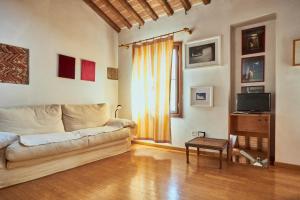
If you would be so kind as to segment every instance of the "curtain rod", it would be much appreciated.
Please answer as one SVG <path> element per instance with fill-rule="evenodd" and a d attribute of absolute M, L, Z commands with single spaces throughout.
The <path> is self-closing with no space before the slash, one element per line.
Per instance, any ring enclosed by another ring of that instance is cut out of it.
<path fill-rule="evenodd" d="M 126 47 L 127 49 L 131 46 L 130 45 L 143 42 L 148 40 L 152 40 L 158 38 L 159 38 L 173 34 L 175 34 L 181 32 L 186 32 L 190 34 L 192 34 L 192 30 L 189 28 L 183 28 L 183 29 L 176 31 L 165 34 L 164 34 L 150 38 L 145 39 L 129 43 L 125 44 L 122 44 L 118 46 L 121 47 Z"/>

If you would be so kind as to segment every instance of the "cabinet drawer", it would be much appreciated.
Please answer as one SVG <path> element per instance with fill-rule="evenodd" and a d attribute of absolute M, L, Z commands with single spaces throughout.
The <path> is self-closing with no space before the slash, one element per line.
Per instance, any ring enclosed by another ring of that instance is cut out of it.
<path fill-rule="evenodd" d="M 258 133 L 268 133 L 269 131 L 269 124 L 270 126 L 269 118 L 266 116 L 245 116 L 241 117 L 237 117 L 235 121 L 235 131 L 253 132 Z"/>

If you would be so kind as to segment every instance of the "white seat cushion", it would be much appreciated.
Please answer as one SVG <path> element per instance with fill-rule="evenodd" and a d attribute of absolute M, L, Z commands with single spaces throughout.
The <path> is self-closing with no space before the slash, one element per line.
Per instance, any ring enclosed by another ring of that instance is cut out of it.
<path fill-rule="evenodd" d="M 62 132 L 64 132 L 64 128 L 62 120 L 62 113 L 60 105 L 40 105 L 38 106 L 26 106 L 20 107 L 0 108 L 0 132 L 10 132 L 15 133 L 19 135 L 39 133 Z"/>
<path fill-rule="evenodd" d="M 7 147 L 6 152 L 6 159 L 10 161 L 22 161 L 40 158 L 50 156 L 57 155 L 68 152 L 85 148 L 89 147 L 88 146 L 88 137 L 84 137 L 79 139 L 66 141 L 62 142 L 45 144 L 44 145 L 30 146 L 25 146 L 21 145 L 18 141 L 16 141 Z"/>
<path fill-rule="evenodd" d="M 62 105 L 63 118 L 64 128 L 65 126 L 65 131 L 73 131 L 81 129 L 92 128 L 102 126 L 108 121 L 110 117 L 110 113 L 109 106 L 106 104 L 87 104 L 85 105 Z"/>
<path fill-rule="evenodd" d="M 116 131 L 104 133 L 98 134 L 93 136 L 89 136 L 88 138 L 89 142 L 89 147 L 94 146 L 110 142 L 115 141 L 126 138 L 130 137 L 130 128 L 123 128 L 123 129 Z"/>

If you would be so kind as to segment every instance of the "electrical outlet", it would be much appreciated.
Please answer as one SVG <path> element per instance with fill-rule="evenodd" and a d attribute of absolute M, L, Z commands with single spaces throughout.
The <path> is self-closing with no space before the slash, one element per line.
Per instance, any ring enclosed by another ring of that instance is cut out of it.
<path fill-rule="evenodd" d="M 198 133 L 197 133 L 199 137 L 205 137 L 206 136 L 206 132 L 204 131 L 198 131 Z"/>

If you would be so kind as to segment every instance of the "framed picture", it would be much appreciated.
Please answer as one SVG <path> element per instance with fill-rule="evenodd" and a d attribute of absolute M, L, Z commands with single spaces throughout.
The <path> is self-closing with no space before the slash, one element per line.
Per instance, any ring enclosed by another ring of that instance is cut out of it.
<path fill-rule="evenodd" d="M 265 90 L 264 86 L 244 86 L 242 87 L 241 88 L 241 93 L 264 93 L 265 91 Z"/>
<path fill-rule="evenodd" d="M 221 53 L 220 41 L 221 39 L 219 35 L 218 37 L 215 37 L 203 40 L 196 41 L 187 43 L 186 46 L 186 68 L 193 68 L 206 66 L 219 65 L 220 63 L 220 51 Z"/>
<path fill-rule="evenodd" d="M 194 86 L 196 87 L 191 87 L 191 106 L 209 107 L 212 107 L 213 105 L 213 87 L 211 86 Z"/>
<path fill-rule="evenodd" d="M 300 66 L 300 39 L 296 39 L 298 40 L 294 40 L 293 45 L 293 66 Z"/>
<path fill-rule="evenodd" d="M 264 82 L 264 56 L 256 56 L 258 57 L 254 57 L 242 58 L 241 71 L 241 81 L 242 83 L 257 82 Z"/>
<path fill-rule="evenodd" d="M 252 28 L 250 29 L 242 30 L 242 55 L 257 53 L 264 52 L 265 50 L 265 26 L 261 26 L 259 27 Z"/>
<path fill-rule="evenodd" d="M 29 49 L 24 48 L 0 43 L 0 83 L 21 84 L 28 85 L 29 83 Z"/>

